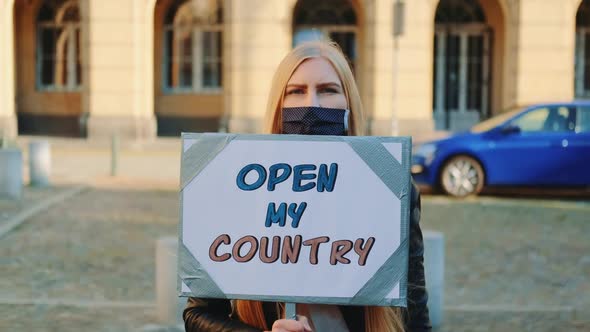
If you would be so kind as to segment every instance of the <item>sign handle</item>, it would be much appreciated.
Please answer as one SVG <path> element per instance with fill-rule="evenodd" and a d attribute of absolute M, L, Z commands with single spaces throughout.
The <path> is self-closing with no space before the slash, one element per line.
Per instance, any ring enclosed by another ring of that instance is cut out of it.
<path fill-rule="evenodd" d="M 290 319 L 297 320 L 296 309 L 296 303 L 287 302 L 286 304 L 285 302 L 285 315 L 286 319 Z"/>

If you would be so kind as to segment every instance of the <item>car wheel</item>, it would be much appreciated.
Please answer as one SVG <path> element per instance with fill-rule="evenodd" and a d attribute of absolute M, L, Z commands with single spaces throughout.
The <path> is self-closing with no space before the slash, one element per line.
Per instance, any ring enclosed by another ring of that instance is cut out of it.
<path fill-rule="evenodd" d="M 471 195 L 476 195 L 482 190 L 484 183 L 484 172 L 479 162 L 472 158 L 467 156 L 456 156 L 449 160 L 445 165 L 440 176 L 440 184 L 445 193 L 457 197 L 465 197 Z"/>

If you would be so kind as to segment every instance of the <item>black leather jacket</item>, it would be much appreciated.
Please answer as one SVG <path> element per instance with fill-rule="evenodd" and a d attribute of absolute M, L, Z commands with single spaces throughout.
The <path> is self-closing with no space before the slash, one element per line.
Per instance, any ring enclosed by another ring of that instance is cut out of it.
<path fill-rule="evenodd" d="M 408 274 L 408 306 L 403 318 L 406 327 L 406 331 L 415 332 L 431 331 L 431 326 L 427 304 L 428 298 L 425 286 L 425 279 L 423 261 L 424 248 L 422 232 L 419 225 L 421 209 L 421 202 L 418 188 L 412 183 L 411 201 L 409 263 Z M 247 325 L 236 319 L 232 315 L 231 305 L 229 300 L 189 298 L 187 307 L 183 314 L 186 332 L 259 332 L 260 330 Z M 364 322 L 362 307 L 340 306 L 347 324 L 351 332 L 364 332 Z M 279 316 L 276 311 L 274 304 L 270 302 L 265 302 L 263 307 L 269 328 Z"/>

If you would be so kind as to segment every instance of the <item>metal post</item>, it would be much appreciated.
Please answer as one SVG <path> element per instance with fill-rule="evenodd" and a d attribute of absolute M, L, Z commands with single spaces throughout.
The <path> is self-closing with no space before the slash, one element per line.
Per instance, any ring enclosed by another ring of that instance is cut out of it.
<path fill-rule="evenodd" d="M 398 38 L 404 34 L 404 29 L 405 3 L 401 0 L 396 0 L 393 9 L 393 43 L 392 66 L 392 115 L 391 122 L 392 128 L 391 132 L 394 136 L 399 134 L 399 125 L 397 115 L 397 88 L 396 75 L 398 75 L 398 59 L 397 54 L 399 51 Z"/>

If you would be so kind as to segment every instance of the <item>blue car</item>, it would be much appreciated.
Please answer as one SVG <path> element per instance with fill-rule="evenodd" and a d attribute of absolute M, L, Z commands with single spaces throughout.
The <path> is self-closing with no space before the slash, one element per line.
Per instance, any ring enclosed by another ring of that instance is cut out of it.
<path fill-rule="evenodd" d="M 426 143 L 414 147 L 412 170 L 414 179 L 420 184 L 441 189 L 449 195 L 460 197 L 478 194 L 485 186 L 570 187 L 590 187 L 590 101 L 575 101 L 567 103 L 540 104 L 503 113 L 480 123 L 471 128 L 469 132 L 457 133 L 447 138 Z"/>

